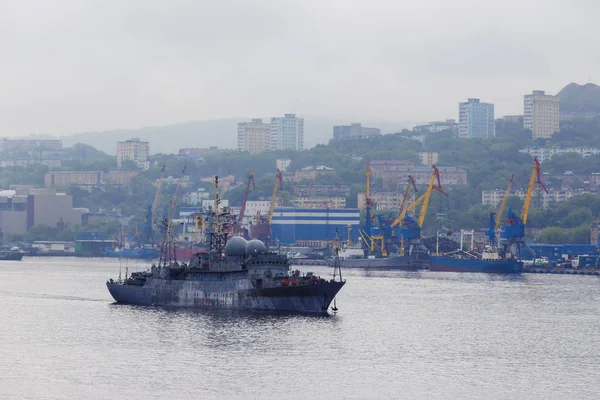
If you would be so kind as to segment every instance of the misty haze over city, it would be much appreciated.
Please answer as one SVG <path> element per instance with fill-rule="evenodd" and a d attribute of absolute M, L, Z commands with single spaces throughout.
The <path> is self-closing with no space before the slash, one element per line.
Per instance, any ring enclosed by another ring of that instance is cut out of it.
<path fill-rule="evenodd" d="M 21 136 L 35 133 L 61 136 L 81 132 L 125 129 L 226 118 L 272 117 L 290 112 L 306 117 L 326 117 L 338 123 L 360 122 L 407 127 L 415 123 L 457 117 L 457 103 L 471 96 L 495 103 L 497 116 L 522 112 L 523 94 L 538 88 L 554 94 L 570 81 L 585 83 L 600 76 L 600 56 L 592 44 L 600 30 L 593 20 L 600 9 L 596 1 L 474 1 L 312 0 L 302 1 L 234 0 L 200 1 L 191 0 L 110 2 L 99 0 L 31 0 L 0 2 L 0 79 L 2 90 L 0 124 L 3 136 Z M 326 142 L 329 138 L 315 138 L 307 128 L 307 143 Z M 228 140 L 235 143 L 235 124 Z"/>

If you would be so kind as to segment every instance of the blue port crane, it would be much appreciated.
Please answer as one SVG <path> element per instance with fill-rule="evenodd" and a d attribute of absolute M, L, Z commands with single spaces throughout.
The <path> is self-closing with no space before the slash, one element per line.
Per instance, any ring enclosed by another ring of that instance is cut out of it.
<path fill-rule="evenodd" d="M 371 214 L 372 202 L 370 192 L 370 177 L 371 173 L 370 166 L 370 162 L 366 162 L 365 171 L 366 180 L 365 203 L 365 208 L 366 212 L 364 229 L 358 231 L 363 240 L 363 246 L 367 255 L 373 252 L 372 248 L 374 248 L 374 242 L 372 237 L 373 233 L 371 217 L 372 218 Z"/>
<path fill-rule="evenodd" d="M 524 202 L 523 209 L 520 215 L 513 211 L 512 208 L 509 208 L 508 215 L 505 221 L 501 235 L 502 239 L 506 240 L 507 247 L 511 249 L 512 253 L 518 257 L 516 258 L 521 258 L 522 252 L 522 247 L 526 245 L 524 241 L 526 224 L 531 202 L 534 186 L 535 188 L 537 182 L 543 190 L 548 194 L 548 191 L 541 179 L 541 167 L 537 158 L 534 158 L 532 170 Z"/>
<path fill-rule="evenodd" d="M 431 194 L 434 190 L 448 196 L 441 188 L 441 183 L 438 168 L 434 165 L 428 186 L 424 194 L 423 194 L 409 206 L 407 208 L 404 201 L 407 198 L 412 185 L 416 189 L 414 182 L 410 177 L 405 192 L 405 197 L 401 206 L 399 214 L 395 220 L 391 223 L 391 234 L 400 240 L 400 255 L 404 256 L 405 245 L 405 241 L 411 242 L 411 248 L 419 244 L 418 242 L 421 236 L 421 230 L 426 214 Z M 422 206 L 418 220 L 411 217 L 410 214 L 420 203 Z"/>
<path fill-rule="evenodd" d="M 447 196 L 447 192 L 442 191 L 439 170 L 434 164 L 432 167 L 432 172 L 427 189 L 423 195 L 418 199 L 411 206 L 407 208 L 406 212 L 399 216 L 398 219 L 393 223 L 394 227 L 399 219 L 401 226 L 400 232 L 404 239 L 417 239 L 421 237 L 421 231 L 426 215 L 428 209 L 428 205 L 431 197 L 431 193 L 435 190 Z M 408 214 L 415 209 L 417 205 L 422 202 L 423 203 L 417 221 Z M 437 185 L 435 184 L 437 180 Z"/>

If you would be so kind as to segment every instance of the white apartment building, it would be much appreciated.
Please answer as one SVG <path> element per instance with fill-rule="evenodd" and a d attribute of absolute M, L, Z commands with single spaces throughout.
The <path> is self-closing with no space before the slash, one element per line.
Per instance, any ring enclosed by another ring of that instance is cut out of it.
<path fill-rule="evenodd" d="M 270 145 L 272 150 L 304 150 L 304 118 L 297 118 L 295 114 L 285 114 L 284 117 L 271 118 L 270 131 L 271 141 Z"/>
<path fill-rule="evenodd" d="M 149 169 L 149 142 L 144 142 L 137 138 L 133 138 L 126 141 L 121 141 L 117 142 L 117 163 L 119 168 L 121 168 L 124 161 L 129 160 L 134 162 L 137 167 L 145 170 Z"/>
<path fill-rule="evenodd" d="M 238 123 L 238 151 L 247 151 L 250 153 L 259 153 L 270 149 L 271 143 L 271 128 L 270 124 L 262 122 L 262 119 L 253 119 L 249 122 L 242 122 Z"/>
<path fill-rule="evenodd" d="M 554 155 L 569 153 L 576 153 L 580 155 L 584 158 L 588 158 L 594 155 L 600 154 L 600 149 L 596 148 L 584 147 L 562 148 L 563 147 L 526 147 L 523 149 L 519 150 L 519 152 L 525 153 L 537 158 L 540 162 L 549 161 L 552 157 Z"/>
<path fill-rule="evenodd" d="M 484 138 L 495 137 L 494 104 L 480 102 L 480 99 L 474 98 L 469 98 L 467 102 L 459 102 L 459 127 L 458 134 L 459 138 L 471 139 L 474 138 Z"/>
<path fill-rule="evenodd" d="M 546 95 L 544 91 L 538 90 L 534 90 L 532 93 L 524 96 L 524 121 L 523 119 L 524 128 L 532 130 L 532 139 L 545 138 L 551 138 L 554 133 L 559 132 L 559 96 Z"/>

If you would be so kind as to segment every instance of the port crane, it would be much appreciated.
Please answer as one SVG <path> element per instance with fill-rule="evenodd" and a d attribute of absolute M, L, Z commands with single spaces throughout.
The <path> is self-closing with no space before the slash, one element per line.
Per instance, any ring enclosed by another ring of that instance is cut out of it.
<path fill-rule="evenodd" d="M 244 193 L 244 197 L 241 206 L 238 222 L 236 225 L 234 230 L 241 231 L 243 222 L 243 219 L 245 214 L 246 204 L 248 200 L 249 193 L 252 186 L 252 190 L 256 190 L 255 186 L 254 175 L 250 169 L 247 178 L 247 185 Z"/>
<path fill-rule="evenodd" d="M 136 238 L 139 238 L 140 242 L 138 244 L 141 246 L 145 244 L 149 244 L 154 242 L 154 229 L 156 225 L 156 217 L 155 213 L 159 202 L 161 182 L 164 174 L 165 167 L 163 164 L 159 181 L 155 195 L 152 204 L 148 205 L 147 207 L 145 219 L 141 226 L 141 237 L 137 231 L 137 226 L 136 229 Z"/>
<path fill-rule="evenodd" d="M 448 196 L 446 192 L 441 189 L 441 183 L 439 169 L 434 165 L 432 165 L 432 173 L 425 193 L 418 198 L 412 205 L 407 208 L 403 214 L 399 215 L 392 225 L 395 226 L 401 223 L 400 234 L 400 255 L 404 255 L 405 245 L 405 241 L 410 241 L 411 252 L 419 243 L 421 236 L 421 231 L 427 212 L 431 194 L 434 190 Z M 409 213 L 413 211 L 421 202 L 422 204 L 418 220 L 411 217 Z"/>
<path fill-rule="evenodd" d="M 411 175 L 409 175 L 408 178 L 406 187 L 403 196 L 402 202 L 399 209 L 398 217 L 403 216 L 406 211 L 406 206 L 408 202 L 408 199 L 410 194 L 411 188 L 414 188 L 414 192 L 416 193 L 418 192 L 415 181 Z M 394 227 L 400 222 L 398 219 L 393 222 L 392 227 Z"/>
<path fill-rule="evenodd" d="M 511 189 L 514 177 L 514 174 L 512 174 L 507 187 L 505 191 L 497 213 L 490 213 L 490 226 L 486 233 L 488 237 L 490 242 L 493 246 L 497 246 L 497 234 L 502 218 L 507 201 L 510 194 Z"/>
<path fill-rule="evenodd" d="M 435 190 L 447 196 L 447 193 L 441 189 L 441 184 L 438 167 L 433 166 L 432 174 L 426 191 L 414 202 L 410 206 L 406 207 L 411 189 L 414 188 L 417 192 L 416 183 L 410 175 L 407 182 L 402 203 L 399 210 L 399 214 L 395 220 L 390 224 L 385 218 L 379 218 L 380 228 L 376 230 L 370 226 L 370 219 L 367 219 L 366 229 L 371 228 L 371 235 L 364 231 L 358 231 L 366 244 L 367 250 L 372 253 L 378 252 L 381 256 L 386 257 L 388 254 L 388 248 L 392 246 L 397 246 L 397 237 L 400 237 L 400 255 L 404 255 L 404 244 L 405 240 L 411 240 L 411 249 L 420 244 L 418 242 L 421 236 L 421 227 L 425 218 L 431 193 Z M 422 203 L 420 215 L 418 221 L 409 216 L 409 213 L 415 210 Z M 369 178 L 367 181 L 367 188 L 366 205 L 370 206 Z M 369 176 L 369 170 L 367 166 L 367 179 Z"/>
<path fill-rule="evenodd" d="M 501 238 L 505 240 L 508 248 L 520 259 L 522 255 L 522 247 L 527 246 L 524 241 L 526 224 L 532 198 L 533 190 L 537 183 L 547 194 L 548 191 L 541 179 L 541 167 L 537 158 L 534 158 L 532 170 L 529 181 L 522 211 L 520 215 L 515 212 L 510 207 L 501 234 Z"/>
<path fill-rule="evenodd" d="M 377 247 L 382 257 L 388 256 L 387 248 L 392 244 L 393 238 L 396 236 L 395 227 L 400 223 L 401 219 L 397 218 L 391 222 L 393 217 L 386 218 L 378 214 L 379 229 L 372 233 L 370 241 L 370 252 L 375 252 Z M 412 187 L 416 193 L 417 191 L 416 183 L 413 177 L 410 174 L 408 177 L 401 204 L 399 208 L 398 216 L 403 215 L 405 212 Z"/>
<path fill-rule="evenodd" d="M 372 202 L 370 190 L 370 179 L 371 173 L 370 162 L 366 162 L 365 167 L 366 186 L 365 195 L 365 222 L 364 229 L 359 229 L 359 234 L 363 240 L 363 246 L 366 253 L 369 254 L 373 252 L 375 248 L 375 244 L 377 240 L 379 240 L 380 235 L 376 234 L 374 235 L 371 218 L 373 217 L 371 214 Z M 382 249 L 384 253 L 386 251 Z"/>
<path fill-rule="evenodd" d="M 151 213 L 151 225 L 156 225 L 157 221 L 157 211 L 160 200 L 161 189 L 164 175 L 166 165 L 163 165 L 159 179 L 157 185 L 157 190 L 156 190 L 154 199 L 152 204 Z"/>
<path fill-rule="evenodd" d="M 282 179 L 282 174 L 278 168 L 275 179 L 274 188 L 270 202 L 268 213 L 265 217 L 258 212 L 257 212 L 254 223 L 251 227 L 251 234 L 252 238 L 257 238 L 268 244 L 271 236 L 271 227 L 272 219 L 277 199 L 278 190 L 283 186 Z"/>

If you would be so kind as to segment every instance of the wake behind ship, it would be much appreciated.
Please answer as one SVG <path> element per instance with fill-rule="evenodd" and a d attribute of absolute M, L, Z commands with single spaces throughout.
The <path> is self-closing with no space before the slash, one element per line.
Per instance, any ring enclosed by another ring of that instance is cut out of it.
<path fill-rule="evenodd" d="M 335 270 L 333 279 L 327 280 L 311 273 L 301 274 L 299 270 L 291 271 L 287 256 L 270 252 L 262 241 L 256 239 L 248 241 L 238 235 L 228 239 L 232 217 L 227 210 L 221 213 L 217 209 L 208 220 L 210 241 L 209 252 L 195 253 L 188 264 L 176 262 L 172 244 L 169 240 L 171 227 L 166 220 L 166 238 L 158 265 L 154 265 L 147 271 L 134 273 L 125 279 L 109 280 L 107 284 L 108 290 L 117 303 L 144 305 L 253 310 L 289 311 L 293 312 L 326 313 L 334 298 L 345 283 L 340 276 L 336 281 L 336 273 L 339 269 L 339 263 Z"/>

